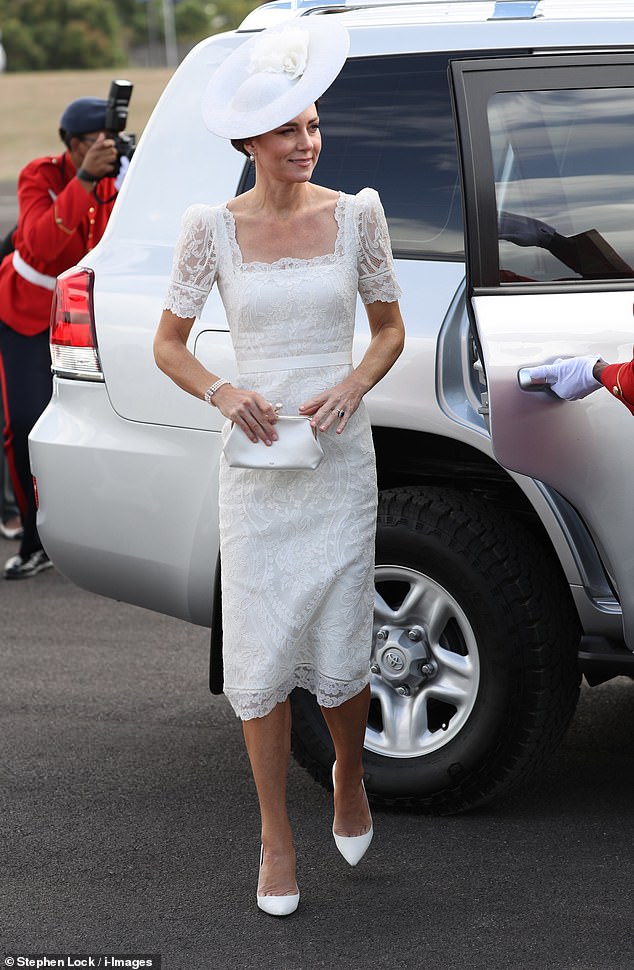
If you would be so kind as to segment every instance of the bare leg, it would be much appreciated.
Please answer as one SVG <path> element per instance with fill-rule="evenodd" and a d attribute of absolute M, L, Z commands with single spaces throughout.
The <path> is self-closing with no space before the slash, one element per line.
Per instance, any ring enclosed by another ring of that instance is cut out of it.
<path fill-rule="evenodd" d="M 258 795 L 262 823 L 261 840 L 264 850 L 264 856 L 259 878 L 258 893 L 262 895 L 278 895 L 293 894 L 297 892 L 295 872 L 295 853 L 286 804 L 286 780 L 290 750 L 290 730 L 291 724 L 290 701 L 286 701 L 278 705 L 266 716 L 243 721 L 243 731 Z"/>
<path fill-rule="evenodd" d="M 361 784 L 363 775 L 362 752 L 370 700 L 370 689 L 368 685 L 358 694 L 338 707 L 321 709 L 334 743 L 336 759 L 336 783 L 334 797 L 335 816 L 334 829 L 338 835 L 351 836 L 363 835 L 370 829 L 371 817 L 366 797 Z"/>

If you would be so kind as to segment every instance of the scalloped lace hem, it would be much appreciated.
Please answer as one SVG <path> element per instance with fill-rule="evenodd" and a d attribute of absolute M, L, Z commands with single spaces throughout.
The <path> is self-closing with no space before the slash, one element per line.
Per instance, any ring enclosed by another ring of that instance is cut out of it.
<path fill-rule="evenodd" d="M 226 688 L 224 692 L 238 718 L 245 720 L 266 716 L 278 703 L 283 702 L 297 686 L 303 688 L 315 695 L 320 706 L 327 708 L 337 707 L 358 694 L 369 683 L 370 673 L 351 681 L 344 682 L 323 676 L 315 669 L 308 667 L 300 667 L 284 682 L 274 688 L 263 691 L 251 691 Z"/>
<path fill-rule="evenodd" d="M 402 291 L 400 287 L 396 282 L 392 274 L 386 271 L 379 276 L 374 278 L 366 277 L 361 281 L 363 289 L 362 298 L 365 305 L 374 302 L 384 302 L 388 303 L 395 302 L 401 297 Z"/>
<path fill-rule="evenodd" d="M 198 316 L 200 310 L 201 290 L 197 287 L 190 286 L 181 282 L 170 281 L 163 304 L 163 309 L 169 310 L 176 316 L 185 319 Z M 207 294 L 202 294 L 205 298 Z"/>

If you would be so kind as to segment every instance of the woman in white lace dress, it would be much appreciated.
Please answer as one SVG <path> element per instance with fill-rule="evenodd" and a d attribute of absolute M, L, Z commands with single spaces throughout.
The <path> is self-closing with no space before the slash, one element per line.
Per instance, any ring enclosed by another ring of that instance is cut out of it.
<path fill-rule="evenodd" d="M 309 417 L 322 443 L 324 458 L 315 471 L 259 470 L 220 466 L 220 516 L 225 693 L 242 723 L 260 803 L 262 852 L 257 897 L 259 908 L 277 916 L 293 912 L 298 903 L 294 850 L 285 793 L 290 741 L 290 693 L 297 685 L 315 693 L 334 741 L 336 760 L 333 833 L 338 848 L 351 864 L 357 864 L 372 838 L 372 822 L 363 784 L 362 750 L 369 703 L 369 667 L 372 632 L 374 538 L 376 522 L 376 476 L 371 431 L 362 396 L 384 376 L 401 352 L 404 335 L 386 221 L 377 192 L 366 188 L 353 197 L 310 182 L 322 146 L 315 100 L 340 71 L 347 51 L 347 33 L 337 25 L 313 18 L 300 28 L 272 28 L 241 46 L 213 77 L 205 108 L 207 124 L 252 158 L 256 175 L 254 188 L 221 206 L 196 205 L 187 210 L 175 252 L 172 277 L 155 341 L 156 363 L 183 389 L 217 407 L 226 418 L 225 435 L 233 422 L 247 433 L 256 448 L 273 447 L 277 437 L 275 403 L 283 402 L 283 413 Z M 232 336 L 240 378 L 233 384 L 208 370 L 185 348 L 189 332 L 214 282 L 219 286 Z M 365 303 L 372 337 L 362 361 L 353 369 L 351 354 L 357 293 Z M 262 81 L 273 86 L 262 104 Z"/>

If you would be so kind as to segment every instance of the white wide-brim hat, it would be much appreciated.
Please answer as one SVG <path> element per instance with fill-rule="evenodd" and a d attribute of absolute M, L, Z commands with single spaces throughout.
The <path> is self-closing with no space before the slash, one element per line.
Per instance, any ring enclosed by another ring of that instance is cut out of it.
<path fill-rule="evenodd" d="M 231 139 L 245 139 L 273 130 L 294 118 L 320 97 L 340 73 L 349 49 L 349 34 L 333 15 L 298 19 L 268 28 L 245 42 L 228 56 L 211 78 L 203 98 L 202 109 L 205 124 L 214 134 Z"/>

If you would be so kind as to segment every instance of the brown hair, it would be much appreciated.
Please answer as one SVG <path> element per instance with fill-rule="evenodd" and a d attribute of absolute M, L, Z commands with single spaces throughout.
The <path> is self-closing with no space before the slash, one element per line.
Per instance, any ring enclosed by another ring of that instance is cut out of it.
<path fill-rule="evenodd" d="M 245 147 L 245 143 L 251 140 L 250 138 L 245 138 L 243 139 L 231 139 L 231 145 L 238 151 L 243 153 L 248 157 L 250 157 L 250 153 L 248 151 Z"/>

